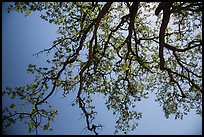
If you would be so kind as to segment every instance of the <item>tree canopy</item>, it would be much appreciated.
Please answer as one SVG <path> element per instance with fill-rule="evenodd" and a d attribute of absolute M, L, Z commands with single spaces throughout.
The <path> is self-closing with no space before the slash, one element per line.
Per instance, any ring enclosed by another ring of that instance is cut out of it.
<path fill-rule="evenodd" d="M 57 108 L 53 108 L 49 101 L 49 99 L 57 89 L 63 90 L 62 95 L 68 98 L 69 93 L 73 91 L 77 95 L 72 105 L 78 105 L 82 112 L 86 121 L 86 128 L 98 135 L 98 130 L 102 128 L 102 123 L 98 125 L 94 121 L 96 114 L 94 103 L 91 95 L 99 93 L 107 97 L 105 105 L 118 117 L 115 124 L 115 134 L 120 130 L 125 133 L 136 128 L 140 119 L 142 118 L 142 113 L 137 111 L 135 104 L 143 99 L 147 99 L 150 92 L 156 93 L 156 101 L 158 101 L 163 109 L 166 119 L 171 115 L 181 119 L 192 109 L 196 109 L 197 114 L 202 115 L 202 27 L 202 2 L 99 2 L 17 2 L 9 6 L 7 12 L 15 11 L 23 13 L 27 16 L 35 11 L 40 11 L 42 19 L 50 23 L 59 25 L 57 32 L 60 36 L 53 41 L 53 45 L 35 54 L 35 56 L 39 56 L 44 53 L 53 55 L 52 60 L 46 60 L 52 67 L 39 67 L 34 64 L 30 64 L 27 69 L 28 73 L 36 74 L 35 80 L 22 87 L 17 87 L 13 89 L 8 87 L 2 91 L 3 97 L 6 95 L 14 99 L 21 99 L 22 105 L 18 106 L 14 103 L 7 107 L 3 108 L 2 118 L 3 122 L 3 130 L 9 126 L 15 124 L 16 120 L 24 121 L 29 126 L 29 132 L 37 131 L 38 127 L 47 130 L 51 129 L 51 123 L 57 115 Z M 43 124 L 42 120 L 47 121 L 47 124 Z M 25 112 L 27 106 L 31 109 Z"/>

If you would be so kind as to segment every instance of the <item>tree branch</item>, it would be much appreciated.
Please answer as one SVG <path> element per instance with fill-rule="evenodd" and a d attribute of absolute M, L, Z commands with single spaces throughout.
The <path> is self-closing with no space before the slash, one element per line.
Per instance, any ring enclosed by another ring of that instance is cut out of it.
<path fill-rule="evenodd" d="M 170 17 L 171 11 L 170 13 L 170 9 L 172 5 L 172 3 L 165 3 L 166 5 L 164 9 L 163 10 L 163 16 L 162 23 L 160 28 L 159 37 L 159 51 L 160 65 L 160 69 L 163 70 L 164 68 L 164 64 L 165 62 L 163 54 L 163 49 L 165 45 L 165 31 L 167 27 Z"/>
<path fill-rule="evenodd" d="M 201 46 L 202 46 L 202 41 L 200 40 L 195 40 L 190 42 L 186 45 L 189 47 L 183 49 L 179 49 L 170 45 L 166 43 L 164 44 L 164 48 L 165 47 L 170 50 L 180 52 L 184 52 L 191 49 Z M 193 45 L 195 46 L 189 46 L 192 44 L 197 42 L 198 42 L 200 43 Z"/>
<path fill-rule="evenodd" d="M 97 135 L 99 134 L 96 131 L 96 127 L 100 127 L 102 126 L 97 126 L 93 124 L 91 128 L 90 126 L 90 122 L 89 120 L 90 116 L 94 113 L 92 112 L 88 113 L 85 107 L 85 104 L 82 99 L 81 96 L 81 95 L 83 88 L 84 82 L 84 78 L 83 74 L 87 68 L 91 65 L 92 59 L 92 49 L 93 51 L 92 46 L 93 40 L 95 39 L 98 27 L 100 21 L 108 11 L 108 10 L 110 7 L 112 3 L 113 2 L 107 2 L 104 6 L 99 13 L 98 17 L 97 18 L 94 22 L 91 22 L 95 24 L 95 28 L 92 39 L 91 39 L 89 47 L 89 59 L 86 64 L 81 70 L 79 74 L 80 76 L 80 86 L 78 92 L 77 97 L 79 101 L 79 107 L 81 108 L 85 115 L 86 119 L 87 126 L 88 130 L 92 131 Z"/>

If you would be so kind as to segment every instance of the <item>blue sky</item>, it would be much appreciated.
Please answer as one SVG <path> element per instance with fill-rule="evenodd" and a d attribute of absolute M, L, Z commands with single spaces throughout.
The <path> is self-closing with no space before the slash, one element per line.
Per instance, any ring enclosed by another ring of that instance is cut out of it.
<path fill-rule="evenodd" d="M 36 64 L 39 66 L 43 66 L 47 65 L 46 60 L 50 57 L 45 54 L 41 54 L 37 57 L 32 55 L 42 50 L 51 46 L 52 42 L 57 36 L 56 32 L 57 26 L 49 23 L 41 19 L 39 12 L 35 12 L 26 18 L 23 14 L 15 12 L 7 13 L 3 10 L 8 6 L 8 3 L 3 3 L 2 6 L 2 87 L 3 89 L 7 86 L 13 87 L 26 85 L 27 83 L 31 83 L 35 76 L 26 73 L 26 69 L 29 64 Z M 154 95 L 151 95 L 149 99 L 140 102 L 136 105 L 137 110 L 143 113 L 143 117 L 139 123 L 139 127 L 134 131 L 129 133 L 132 134 L 142 135 L 157 134 L 193 134 L 202 135 L 202 118 L 198 115 L 196 115 L 194 110 L 191 110 L 189 115 L 185 116 L 183 120 L 175 120 L 173 116 L 168 119 L 165 118 L 161 108 L 158 103 L 154 101 Z M 71 94 L 64 99 L 61 100 L 62 94 L 56 92 L 49 100 L 58 111 L 59 113 L 53 124 L 52 122 L 53 131 L 39 131 L 39 134 L 94 134 L 88 131 L 83 131 L 84 127 L 86 126 L 85 119 L 81 117 L 81 111 L 77 106 L 73 107 L 69 106 L 74 97 L 76 97 L 76 94 Z M 105 104 L 105 100 L 100 95 L 94 97 L 96 107 L 96 111 L 98 112 L 97 120 L 105 126 L 102 131 L 98 132 L 101 134 L 113 134 L 114 130 L 115 120 L 115 116 L 113 116 L 111 111 L 107 111 Z M 8 134 L 28 134 L 28 128 L 22 123 L 17 122 L 17 125 L 8 128 Z M 12 101 L 3 96 L 2 101 L 2 106 L 8 105 Z"/>

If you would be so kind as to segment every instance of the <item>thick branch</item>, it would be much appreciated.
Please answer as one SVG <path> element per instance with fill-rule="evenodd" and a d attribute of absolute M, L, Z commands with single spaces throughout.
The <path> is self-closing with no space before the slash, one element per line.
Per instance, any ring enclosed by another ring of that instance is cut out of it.
<path fill-rule="evenodd" d="M 202 46 L 202 41 L 200 40 L 198 41 L 192 41 L 188 43 L 188 47 L 183 49 L 179 49 L 170 45 L 166 43 L 164 44 L 164 48 L 165 47 L 170 50 L 180 52 L 184 52 L 197 47 Z M 200 43 L 193 45 L 195 46 L 189 46 L 192 44 L 197 42 L 198 42 Z"/>
<path fill-rule="evenodd" d="M 192 2 L 194 3 L 190 3 L 189 5 L 183 7 L 181 6 L 185 4 L 183 2 L 182 4 L 177 6 L 173 6 L 171 12 L 173 13 L 180 12 L 182 10 L 192 10 L 189 8 L 193 7 L 198 6 L 198 9 L 201 10 L 202 10 L 202 2 Z"/>
<path fill-rule="evenodd" d="M 130 22 L 128 30 L 129 30 L 129 35 L 128 33 L 127 40 L 128 52 L 126 58 L 128 57 L 129 53 L 130 52 L 134 54 L 132 50 L 131 44 L 132 42 L 131 43 L 132 35 L 132 31 L 134 28 L 134 22 L 138 9 L 139 2 L 133 2 L 133 3 L 130 8 L 130 14 L 129 12 L 130 16 Z"/>
<path fill-rule="evenodd" d="M 163 70 L 164 68 L 164 64 L 165 62 L 163 54 L 163 49 L 165 45 L 165 31 L 167 27 L 170 17 L 171 11 L 170 13 L 170 9 L 172 5 L 172 3 L 165 3 L 166 5 L 164 10 L 163 8 L 163 16 L 162 23 L 160 28 L 159 37 L 159 51 L 160 65 L 160 69 Z"/>
<path fill-rule="evenodd" d="M 82 110 L 84 113 L 86 118 L 87 126 L 88 130 L 92 131 L 97 135 L 98 133 L 96 131 L 96 127 L 102 127 L 100 126 L 92 125 L 92 127 L 90 126 L 90 122 L 89 120 L 90 116 L 94 113 L 92 112 L 88 113 L 85 107 L 84 103 L 81 97 L 81 95 L 83 88 L 84 82 L 84 78 L 83 74 L 87 68 L 91 65 L 92 57 L 92 49 L 93 51 L 92 46 L 93 40 L 95 39 L 97 32 L 98 26 L 100 22 L 101 18 L 105 17 L 104 16 L 108 11 L 108 10 L 110 7 L 112 3 L 113 2 L 107 2 L 99 13 L 98 17 L 97 18 L 94 22 L 95 26 L 95 28 L 92 39 L 91 39 L 89 47 L 89 59 L 85 66 L 82 68 L 79 74 L 80 76 L 80 86 L 78 92 L 77 97 L 79 101 L 79 106 Z"/>

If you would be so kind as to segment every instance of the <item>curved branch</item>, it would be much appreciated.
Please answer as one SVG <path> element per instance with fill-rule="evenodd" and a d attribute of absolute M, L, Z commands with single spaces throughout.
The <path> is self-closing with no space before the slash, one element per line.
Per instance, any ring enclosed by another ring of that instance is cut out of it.
<path fill-rule="evenodd" d="M 196 40 L 198 41 L 192 41 L 187 44 L 188 47 L 183 49 L 179 49 L 170 45 L 166 43 L 164 44 L 164 48 L 165 47 L 170 50 L 180 52 L 184 52 L 191 49 L 201 46 L 202 46 L 202 41 L 200 40 Z M 192 44 L 197 42 L 198 42 L 200 43 L 193 45 L 195 46 L 189 46 Z"/>
<path fill-rule="evenodd" d="M 100 126 L 101 125 L 97 126 L 93 124 L 91 128 L 90 123 L 90 116 L 92 116 L 93 112 L 91 111 L 90 113 L 88 112 L 87 111 L 84 104 L 85 104 L 82 99 L 81 96 L 81 95 L 83 88 L 84 82 L 84 78 L 83 74 L 87 68 L 91 65 L 92 59 L 92 49 L 93 51 L 92 46 L 93 40 L 95 39 L 97 32 L 98 26 L 100 22 L 101 18 L 105 17 L 104 16 L 108 11 L 112 3 L 113 2 L 107 2 L 104 6 L 99 13 L 99 14 L 96 20 L 93 21 L 92 24 L 95 24 L 95 28 L 92 39 L 91 39 L 89 47 L 89 59 L 86 64 L 81 70 L 79 74 L 80 76 L 80 86 L 78 92 L 77 97 L 79 101 L 79 107 L 81 108 L 85 115 L 86 119 L 87 126 L 88 130 L 92 131 L 97 135 L 99 134 L 96 132 L 96 128 L 98 127 L 102 127 Z"/>
<path fill-rule="evenodd" d="M 159 51 L 160 65 L 160 69 L 163 70 L 164 70 L 164 64 L 165 62 L 163 54 L 163 49 L 165 45 L 165 31 L 169 22 L 171 12 L 170 9 L 172 5 L 172 2 L 167 2 L 165 7 L 163 10 L 163 16 L 162 23 L 160 28 L 159 37 Z"/>
<path fill-rule="evenodd" d="M 62 68 L 58 73 L 56 77 L 52 79 L 56 79 L 55 80 L 53 87 L 51 91 L 44 99 L 39 102 L 38 101 L 35 105 L 36 110 L 37 108 L 37 106 L 41 104 L 47 100 L 53 93 L 55 89 L 56 85 L 56 81 L 60 76 L 64 69 L 66 68 L 67 64 L 73 63 L 76 59 L 78 57 L 79 53 L 83 46 L 83 44 L 86 38 L 87 33 L 88 33 L 95 23 L 98 24 L 103 16 L 104 16 L 110 7 L 112 3 L 113 2 L 107 2 L 99 14 L 96 20 L 93 21 L 85 31 L 82 36 L 80 43 L 80 45 L 77 49 L 75 53 L 71 56 L 71 60 L 70 58 L 67 58 L 67 59 L 64 63 Z M 60 43 L 56 43 L 55 45 L 50 48 L 52 48 L 58 44 Z"/>
<path fill-rule="evenodd" d="M 196 74 L 183 65 L 180 61 L 176 53 L 174 51 L 173 54 L 175 57 L 178 63 L 182 68 L 183 69 L 184 68 L 189 74 L 189 72 L 196 76 L 196 77 L 201 78 L 203 77 Z"/>
<path fill-rule="evenodd" d="M 38 102 L 36 102 L 35 107 L 35 108 L 38 112 L 38 105 L 42 104 L 44 102 L 54 93 L 56 86 L 56 81 L 57 81 L 56 79 L 53 85 L 53 87 L 50 93 L 42 100 Z"/>
<path fill-rule="evenodd" d="M 61 40 L 60 40 L 52 46 L 49 48 L 43 50 L 35 54 L 32 55 L 35 56 L 39 56 L 37 55 L 44 52 L 48 52 L 54 48 L 61 43 L 63 43 L 61 42 L 67 39 L 68 39 L 70 38 L 65 38 Z"/>

